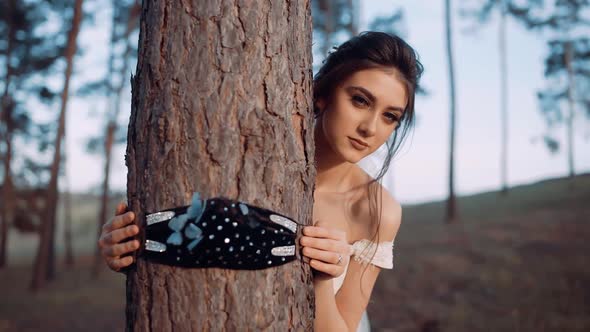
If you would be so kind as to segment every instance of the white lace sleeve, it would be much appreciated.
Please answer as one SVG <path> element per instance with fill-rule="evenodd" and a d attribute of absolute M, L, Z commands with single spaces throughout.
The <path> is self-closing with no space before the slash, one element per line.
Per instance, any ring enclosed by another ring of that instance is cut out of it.
<path fill-rule="evenodd" d="M 389 269 L 393 269 L 393 253 L 394 241 L 385 241 L 378 244 L 366 239 L 362 239 L 352 244 L 352 257 L 355 261 L 365 263 L 370 263 L 379 267 Z"/>

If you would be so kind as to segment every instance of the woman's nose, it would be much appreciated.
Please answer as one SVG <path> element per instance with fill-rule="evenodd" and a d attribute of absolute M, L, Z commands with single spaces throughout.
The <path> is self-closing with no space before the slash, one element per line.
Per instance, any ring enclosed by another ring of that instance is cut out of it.
<path fill-rule="evenodd" d="M 362 122 L 359 124 L 358 129 L 360 133 L 361 133 L 363 137 L 368 137 L 373 136 L 376 134 L 377 128 L 377 117 L 372 115 L 365 118 L 364 118 Z"/>

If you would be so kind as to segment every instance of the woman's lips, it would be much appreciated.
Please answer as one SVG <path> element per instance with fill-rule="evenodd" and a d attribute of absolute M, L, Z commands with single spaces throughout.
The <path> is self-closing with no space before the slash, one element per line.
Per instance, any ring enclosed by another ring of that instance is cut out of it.
<path fill-rule="evenodd" d="M 352 146 L 356 149 L 360 151 L 364 150 L 368 148 L 368 146 L 364 144 L 357 140 L 350 137 L 348 137 L 350 141 Z"/>

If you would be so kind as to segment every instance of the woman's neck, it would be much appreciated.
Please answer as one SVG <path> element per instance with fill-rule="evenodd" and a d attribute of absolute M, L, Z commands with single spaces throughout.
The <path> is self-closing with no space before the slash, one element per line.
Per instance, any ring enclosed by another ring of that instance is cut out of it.
<path fill-rule="evenodd" d="M 316 180 L 315 192 L 322 193 L 344 193 L 349 191 L 355 186 L 354 179 L 356 165 L 344 160 L 334 152 L 326 140 L 321 127 L 321 120 L 319 119 L 314 128 L 315 146 Z"/>

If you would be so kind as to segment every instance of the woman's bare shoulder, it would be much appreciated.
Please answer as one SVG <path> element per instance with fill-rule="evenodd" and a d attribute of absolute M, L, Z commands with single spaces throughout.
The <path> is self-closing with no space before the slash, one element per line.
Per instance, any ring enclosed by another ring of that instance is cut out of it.
<path fill-rule="evenodd" d="M 376 224 L 371 221 L 371 204 L 375 207 L 374 212 L 381 212 L 381 219 L 379 225 L 379 241 L 393 241 L 401 224 L 402 209 L 401 205 L 387 189 L 378 182 L 373 182 L 367 190 L 365 190 L 359 199 L 359 204 L 362 208 L 360 209 L 361 213 L 361 218 L 368 234 L 374 234 L 376 229 Z M 365 179 L 365 183 L 374 179 L 359 167 L 359 169 Z"/>

